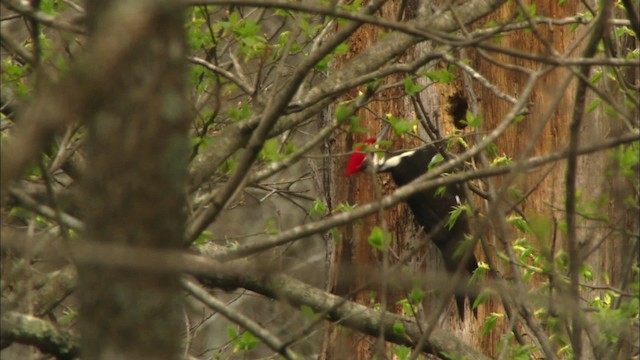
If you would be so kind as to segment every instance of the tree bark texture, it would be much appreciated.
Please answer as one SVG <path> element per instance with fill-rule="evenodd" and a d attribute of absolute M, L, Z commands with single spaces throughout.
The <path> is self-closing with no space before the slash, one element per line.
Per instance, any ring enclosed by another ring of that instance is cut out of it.
<path fill-rule="evenodd" d="M 393 290 L 394 280 L 380 277 L 382 267 L 398 265 L 398 259 L 409 258 L 405 262 L 414 274 L 423 274 L 427 271 L 443 271 L 442 260 L 438 249 L 426 237 L 422 230 L 415 225 L 409 209 L 405 203 L 343 227 L 339 231 L 339 238 L 330 243 L 331 269 L 329 290 L 359 303 L 371 306 L 377 303 L 385 303 L 387 310 L 402 313 L 402 308 L 395 302 L 407 297 L 406 293 Z M 384 126 L 382 119 L 389 115 L 406 119 L 416 119 L 415 110 L 411 101 L 403 92 L 402 86 L 393 86 L 379 94 L 368 104 L 367 109 L 361 109 L 357 114 L 361 131 L 338 135 L 332 140 L 339 153 L 349 153 L 355 145 L 369 138 L 375 138 Z M 378 197 L 393 192 L 396 187 L 389 174 L 378 175 L 362 174 L 346 178 L 344 174 L 346 157 L 338 157 L 331 167 L 331 173 L 328 179 L 341 179 L 328 184 L 330 198 L 328 202 L 334 210 L 339 204 L 364 204 L 375 202 Z M 342 332 L 333 325 L 326 333 L 322 356 L 326 359 L 346 358 L 357 359 L 369 359 L 376 353 L 376 338 Z M 349 53 L 335 63 L 339 69 L 343 63 L 349 63 L 354 56 L 378 41 L 381 35 L 376 27 L 364 25 L 349 39 Z M 391 20 L 401 16 L 407 20 L 417 14 L 417 2 L 409 1 L 403 6 L 402 0 L 385 3 L 380 15 Z M 383 254 L 368 243 L 369 234 L 376 225 L 391 233 L 393 239 L 387 261 L 383 259 Z M 392 145 L 392 149 L 410 148 L 422 145 L 418 140 L 405 136 Z M 403 76 L 388 76 L 381 86 L 402 83 Z M 408 50 L 402 57 L 402 62 L 410 62 L 413 58 L 415 50 Z M 362 89 L 350 90 L 345 100 L 354 99 Z M 450 316 L 457 317 L 455 306 L 450 306 Z M 425 306 L 430 302 L 426 299 Z"/>
<path fill-rule="evenodd" d="M 582 204 L 597 203 L 610 221 L 606 226 L 597 219 L 580 218 L 577 230 L 581 261 L 593 267 L 594 278 L 610 276 L 611 284 L 625 283 L 630 275 L 621 264 L 633 263 L 633 238 L 624 234 L 637 232 L 637 212 L 625 212 L 624 199 L 634 188 L 619 175 L 610 176 L 616 165 L 610 153 L 598 152 L 578 158 L 577 189 Z M 330 252 L 332 268 L 330 290 L 360 303 L 372 305 L 380 302 L 382 279 L 370 279 L 371 269 L 382 269 L 382 255 L 366 242 L 373 225 L 386 226 L 393 235 L 392 248 L 399 258 L 408 253 L 413 254 L 407 266 L 414 272 L 442 270 L 439 252 L 413 224 L 412 216 L 406 206 L 402 205 L 384 212 L 384 218 L 373 216 L 341 228 Z M 557 66 L 544 75 L 535 86 L 523 121 L 509 127 L 496 143 L 499 152 L 514 160 L 565 150 L 568 143 L 571 119 L 575 109 L 576 79 L 568 66 Z M 543 226 L 548 232 L 538 245 L 554 254 L 567 247 L 564 236 L 566 169 L 563 161 L 533 171 L 521 173 L 508 183 L 504 183 L 506 176 L 491 181 L 502 198 L 497 215 L 487 220 L 480 218 L 482 233 L 476 235 L 487 238 L 491 248 L 501 250 L 500 236 L 514 242 L 518 235 L 512 227 L 505 233 L 497 231 L 516 203 L 527 220 L 537 224 L 542 216 L 552 220 Z M 518 99 L 529 77 L 528 73 L 544 66 L 538 59 L 527 60 L 526 55 L 565 54 L 571 51 L 582 52 L 589 27 L 580 27 L 572 32 L 569 27 L 537 25 L 534 31 L 513 31 L 499 39 L 499 45 L 525 54 L 517 57 L 485 50 L 457 50 L 456 59 L 469 58 L 471 67 L 507 96 Z M 470 76 L 458 68 L 455 72 L 456 80 L 449 84 L 430 84 L 417 96 L 431 121 L 436 122 L 443 138 L 454 134 L 455 126 L 468 110 L 484 119 L 479 135 L 494 130 L 513 105 L 494 91 L 471 80 Z M 333 140 L 338 152 L 346 153 L 352 150 L 355 144 L 376 135 L 386 114 L 412 119 L 417 117 L 415 108 L 399 86 L 384 92 L 369 104 L 369 110 L 359 112 L 360 125 L 367 132 L 338 135 Z M 439 323 L 488 356 L 497 357 L 499 343 L 507 324 L 500 321 L 495 330 L 486 335 L 481 333 L 485 315 L 506 312 L 497 296 L 479 307 L 477 319 L 468 315 L 463 323 L 457 317 L 454 305 L 449 307 L 449 315 L 440 318 Z M 376 192 L 384 194 L 394 190 L 393 181 L 385 175 L 362 174 L 343 181 L 332 181 L 328 187 L 332 208 L 342 203 L 364 204 L 376 201 Z M 376 339 L 359 336 L 346 336 L 333 328 L 326 333 L 324 359 L 343 357 L 363 359 L 374 355 Z M 585 115 L 580 130 L 580 142 L 583 146 L 621 135 L 624 122 L 609 116 L 600 108 Z M 349 40 L 350 50 L 345 62 L 377 41 L 378 33 L 373 27 L 364 26 Z M 580 11 L 578 3 L 537 3 L 537 12 L 557 18 L 568 17 Z M 514 17 L 520 10 L 513 1 L 472 26 L 478 29 L 484 22 Z M 536 309 L 550 302 L 565 303 L 566 294 L 556 294 L 547 299 L 534 298 Z M 417 57 L 436 50 L 429 42 L 422 42 L 409 52 Z M 329 179 L 344 179 L 344 161 L 336 160 Z M 387 309 L 400 311 L 394 303 L 407 294 L 385 293 Z M 404 137 L 391 148 L 410 148 L 421 144 Z M 395 17 L 400 3 L 386 4 L 383 11 L 385 17 Z M 489 202 L 474 196 L 475 207 L 484 215 Z M 432 310 L 437 295 L 427 297 L 424 304 L 425 313 Z M 509 266 L 492 257 L 501 273 L 509 276 Z M 466 141 L 474 145 L 473 131 L 465 128 Z M 475 254 L 480 261 L 486 261 L 485 254 L 478 247 Z M 527 196 L 523 199 L 509 197 L 516 191 Z M 603 294 L 600 290 L 588 294 L 589 299 Z M 432 69 L 447 68 L 446 63 L 433 65 Z M 534 276 L 534 283 L 540 284 L 546 278 Z M 588 358 L 597 358 L 598 354 L 583 354 Z M 357 91 L 351 91 L 351 98 L 357 96 Z"/>
<path fill-rule="evenodd" d="M 185 93 L 184 41 L 181 6 L 175 1 L 143 1 L 134 3 L 117 1 L 89 1 L 88 10 L 91 49 L 95 59 L 110 60 L 114 63 L 83 64 L 87 67 L 108 67 L 120 61 L 126 61 L 128 65 L 104 79 L 108 82 L 101 85 L 110 91 L 95 100 L 88 122 L 88 158 L 84 184 L 85 197 L 86 235 L 88 241 L 153 248 L 180 248 L 184 234 L 184 193 L 188 147 L 186 132 L 188 121 Z M 181 321 L 181 299 L 178 274 L 163 274 L 86 264 L 79 267 L 79 295 L 81 306 L 82 357 L 89 359 L 177 359 L 180 352 L 182 330 Z M 122 48 L 119 58 L 109 58 L 111 47 Z"/>
<path fill-rule="evenodd" d="M 610 152 L 603 151 L 577 158 L 576 183 L 579 204 L 601 203 L 599 210 L 611 221 L 607 224 L 597 219 L 580 218 L 577 227 L 580 261 L 592 267 L 594 280 L 604 285 L 603 274 L 608 274 L 612 284 L 619 284 L 630 276 L 623 266 L 633 254 L 633 237 L 624 235 L 637 230 L 638 212 L 626 212 L 622 198 L 633 191 L 633 185 L 628 183 L 619 175 L 609 175 L 616 166 Z M 496 142 L 497 148 L 509 157 L 515 160 L 562 150 L 568 146 L 571 119 L 576 107 L 577 67 L 572 71 L 566 66 L 554 67 L 539 80 L 531 96 L 531 101 L 523 121 L 513 125 Z M 497 189 L 517 189 L 517 193 L 527 195 L 518 206 L 529 222 L 544 224 L 547 232 L 536 245 L 548 249 L 551 255 L 567 249 L 565 225 L 566 212 L 563 206 L 566 195 L 566 162 L 559 162 L 533 171 L 523 172 L 509 183 L 502 182 L 509 176 L 500 177 L 494 182 Z M 499 45 L 524 54 L 564 54 L 572 51 L 577 55 L 584 50 L 585 36 L 590 36 L 591 27 L 582 26 L 573 31 L 568 26 L 554 27 L 539 25 L 532 31 L 515 31 L 499 39 Z M 517 97 L 528 79 L 527 71 L 541 69 L 541 62 L 494 52 L 474 49 L 468 53 L 472 66 L 505 94 Z M 476 83 L 474 87 L 458 88 L 456 92 L 463 92 L 470 107 L 475 104 L 484 120 L 483 129 L 487 131 L 494 129 L 512 105 L 500 98 L 490 89 Z M 609 117 L 601 107 L 592 112 L 585 112 L 579 132 L 580 145 L 584 146 L 619 136 L 623 131 L 623 122 L 615 117 Z M 537 12 L 559 18 L 568 17 L 584 11 L 577 2 L 537 2 Z M 509 2 L 487 17 L 487 21 L 503 19 L 519 12 L 516 2 Z M 473 343 L 479 345 L 489 354 L 496 349 L 498 337 L 481 337 L 475 334 Z M 566 304 L 562 312 L 568 312 L 566 294 L 556 294 L 544 300 L 536 297 L 533 304 Z M 499 249 L 503 248 L 496 237 L 506 235 L 512 240 L 518 237 L 514 228 L 506 234 L 487 234 L 492 245 Z M 519 200 L 509 195 L 514 191 L 505 191 L 500 215 Z M 603 295 L 602 291 L 582 291 L 580 295 L 588 300 Z M 496 301 L 486 305 L 487 312 L 503 312 L 502 306 Z M 583 354 L 585 359 L 600 358 L 596 353 Z M 540 285 L 546 278 L 535 275 L 533 281 Z M 493 229 L 500 227 L 498 218 L 492 218 Z M 508 266 L 502 266 L 502 272 L 509 274 Z M 594 99 L 593 91 L 587 100 L 587 104 Z"/>

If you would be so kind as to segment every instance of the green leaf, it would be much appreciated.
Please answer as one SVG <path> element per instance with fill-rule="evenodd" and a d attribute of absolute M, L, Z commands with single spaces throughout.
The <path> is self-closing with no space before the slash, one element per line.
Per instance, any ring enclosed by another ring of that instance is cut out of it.
<path fill-rule="evenodd" d="M 467 125 L 471 127 L 478 127 L 482 125 L 483 121 L 483 119 L 481 115 L 475 115 L 471 112 L 468 109 L 465 116 L 465 119 L 460 120 L 461 123 Z"/>
<path fill-rule="evenodd" d="M 193 243 L 196 245 L 203 245 L 207 243 L 211 240 L 212 234 L 213 233 L 209 230 L 203 230 L 194 241 Z"/>
<path fill-rule="evenodd" d="M 280 141 L 277 139 L 270 139 L 265 141 L 263 147 L 260 152 L 258 156 L 259 159 L 264 160 L 271 162 L 276 162 L 283 159 L 284 155 L 280 153 Z"/>
<path fill-rule="evenodd" d="M 485 149 L 486 152 L 489 157 L 492 158 L 496 157 L 498 153 L 498 148 L 496 144 L 492 142 L 490 144 L 489 143 Z"/>
<path fill-rule="evenodd" d="M 309 215 L 312 217 L 321 217 L 327 214 L 327 206 L 325 202 L 318 198 L 316 198 L 313 202 L 311 207 L 309 211 Z"/>
<path fill-rule="evenodd" d="M 334 242 L 337 243 L 339 243 L 341 240 L 341 236 L 339 232 L 336 228 L 331 228 L 330 231 L 330 233 Z"/>
<path fill-rule="evenodd" d="M 229 174 L 233 172 L 234 172 L 237 167 L 237 160 L 234 158 L 229 158 L 225 160 L 225 161 L 222 165 L 222 170 L 225 174 Z"/>
<path fill-rule="evenodd" d="M 515 116 L 512 122 L 512 124 L 516 124 L 520 122 L 525 119 L 525 116 L 521 114 Z"/>
<path fill-rule="evenodd" d="M 392 329 L 394 334 L 398 335 L 399 336 L 404 336 L 406 333 L 404 326 L 400 321 L 396 320 L 393 324 Z"/>
<path fill-rule="evenodd" d="M 428 169 L 431 170 L 437 167 L 438 166 L 443 162 L 444 158 L 441 153 L 437 153 L 431 160 L 428 165 Z"/>
<path fill-rule="evenodd" d="M 339 104 L 336 108 L 335 112 L 336 114 L 336 118 L 339 123 L 341 123 L 347 120 L 353 115 L 353 111 L 351 107 L 347 104 L 343 103 L 344 104 Z"/>
<path fill-rule="evenodd" d="M 349 51 L 349 47 L 347 43 L 340 43 L 333 51 L 333 53 L 337 55 L 343 55 L 347 53 Z"/>
<path fill-rule="evenodd" d="M 276 235 L 280 233 L 281 232 L 275 220 L 273 219 L 271 219 L 267 221 L 265 225 L 265 231 L 267 234 Z"/>
<path fill-rule="evenodd" d="M 591 76 L 590 80 L 589 78 L 590 83 L 595 84 L 600 81 L 601 77 L 602 79 L 603 72 L 601 71 L 597 71 Z"/>
<path fill-rule="evenodd" d="M 580 276 L 586 281 L 592 281 L 593 279 L 593 273 L 592 268 L 588 265 L 584 263 L 582 263 L 580 267 L 579 272 Z"/>
<path fill-rule="evenodd" d="M 602 102 L 602 99 L 600 98 L 595 98 L 587 107 L 586 111 L 588 112 L 586 113 L 590 113 L 592 112 L 599 107 Z"/>
<path fill-rule="evenodd" d="M 14 207 L 9 211 L 9 215 L 8 213 L 9 218 L 16 218 L 26 222 L 32 217 L 32 213 L 29 211 L 21 207 Z"/>
<path fill-rule="evenodd" d="M 237 345 L 236 349 L 240 350 L 249 351 L 254 349 L 260 342 L 251 332 L 247 331 L 245 331 L 242 335 L 241 340 L 239 343 L 239 348 Z"/>
<path fill-rule="evenodd" d="M 488 273 L 490 269 L 488 264 L 484 262 L 478 262 L 477 265 L 478 267 L 474 270 L 470 280 L 470 282 L 474 282 L 480 280 L 478 279 L 484 278 L 487 273 Z"/>
<path fill-rule="evenodd" d="M 234 345 L 235 351 L 249 351 L 254 349 L 260 342 L 250 331 L 244 331 L 241 336 L 237 331 L 235 327 L 230 326 L 227 329 L 228 336 L 230 340 Z"/>
<path fill-rule="evenodd" d="M 360 126 L 360 119 L 359 117 L 354 115 L 350 117 L 350 126 L 349 131 L 353 133 L 366 133 L 367 129 Z"/>
<path fill-rule="evenodd" d="M 485 321 L 481 332 L 483 336 L 485 336 L 489 334 L 495 327 L 497 323 L 497 320 L 504 317 L 504 314 L 492 313 L 490 315 L 485 318 Z"/>
<path fill-rule="evenodd" d="M 619 169 L 623 176 L 631 180 L 636 181 L 638 176 L 637 168 L 640 163 L 640 142 L 634 142 L 632 144 L 618 148 L 615 152 L 615 155 Z"/>
<path fill-rule="evenodd" d="M 425 86 L 418 84 L 414 83 L 413 79 L 409 76 L 404 78 L 404 89 L 408 96 L 414 96 L 425 88 Z"/>
<path fill-rule="evenodd" d="M 434 193 L 435 196 L 438 197 L 442 197 L 445 195 L 447 188 L 447 186 L 446 185 L 442 185 L 438 187 Z"/>
<path fill-rule="evenodd" d="M 190 139 L 190 147 L 194 148 L 197 147 L 198 153 L 199 153 L 208 146 L 211 142 L 213 138 L 212 136 L 206 136 L 202 137 L 194 137 Z"/>
<path fill-rule="evenodd" d="M 341 10 L 343 10 L 349 12 L 356 12 L 360 10 L 362 6 L 363 0 L 355 0 L 339 6 Z"/>
<path fill-rule="evenodd" d="M 430 80 L 444 84 L 447 84 L 453 81 L 455 78 L 454 74 L 448 70 L 444 69 L 441 70 L 432 71 L 428 71 L 423 74 L 428 77 Z"/>
<path fill-rule="evenodd" d="M 15 62 L 10 59 L 4 59 L 1 66 L 2 72 L 1 79 L 3 83 L 15 91 L 16 96 L 21 100 L 25 100 L 29 98 L 30 90 L 26 83 L 25 79 L 29 66 L 20 64 Z"/>
<path fill-rule="evenodd" d="M 316 70 L 317 70 L 324 73 L 328 71 L 329 69 L 329 64 L 334 57 L 334 54 L 329 54 L 324 57 L 324 58 L 317 62 L 315 66 Z"/>
<path fill-rule="evenodd" d="M 459 144 L 465 149 L 469 148 L 468 144 L 464 139 L 463 137 L 455 134 L 452 134 L 447 141 L 447 149 L 452 149 L 455 144 Z"/>
<path fill-rule="evenodd" d="M 412 307 L 408 299 L 402 299 L 398 301 L 397 300 L 396 304 L 402 306 L 404 313 L 408 314 L 412 314 Z"/>
<path fill-rule="evenodd" d="M 622 26 L 616 29 L 616 33 L 619 37 L 628 36 L 634 38 L 636 37 L 636 35 L 634 31 L 628 26 Z"/>
<path fill-rule="evenodd" d="M 475 309 L 480 305 L 484 303 L 488 300 L 490 299 L 490 295 L 492 295 L 487 291 L 483 291 L 485 290 L 481 291 L 479 295 L 477 296 L 472 305 L 472 309 Z"/>
<path fill-rule="evenodd" d="M 399 119 L 389 114 L 387 117 L 396 135 L 400 136 L 407 133 L 413 129 L 417 122 L 415 121 L 410 121 L 402 119 Z"/>
<path fill-rule="evenodd" d="M 77 318 L 79 314 L 78 312 L 71 309 L 70 309 L 66 311 L 63 317 L 60 321 L 61 326 L 62 325 L 69 325 Z"/>
<path fill-rule="evenodd" d="M 229 340 L 233 341 L 237 339 L 238 338 L 238 334 L 236 328 L 232 326 L 230 326 L 227 328 L 227 332 Z"/>
<path fill-rule="evenodd" d="M 425 293 L 421 288 L 414 286 L 408 296 L 409 300 L 411 304 L 416 305 L 421 304 L 425 297 Z"/>
<path fill-rule="evenodd" d="M 64 10 L 66 7 L 64 3 L 65 2 L 60 2 L 53 0 L 44 0 L 40 2 L 40 10 L 50 15 L 54 15 L 60 10 Z"/>
<path fill-rule="evenodd" d="M 400 346 L 395 346 L 392 350 L 392 352 L 396 355 L 399 360 L 408 360 L 412 349 L 406 346 L 402 345 Z"/>
<path fill-rule="evenodd" d="M 274 14 L 279 16 L 286 17 L 290 17 L 292 16 L 292 12 L 288 11 L 290 10 L 280 9 L 275 9 Z"/>
<path fill-rule="evenodd" d="M 353 205 L 346 203 L 341 203 L 335 208 L 334 212 L 346 212 L 350 211 L 355 208 L 355 205 Z"/>
<path fill-rule="evenodd" d="M 392 236 L 391 233 L 383 231 L 379 226 L 375 226 L 372 230 L 368 238 L 369 244 L 376 249 L 381 251 L 385 251 L 392 240 Z"/>
<path fill-rule="evenodd" d="M 491 20 L 483 24 L 482 28 L 486 29 L 489 28 L 495 27 L 499 25 L 499 23 L 495 20 Z"/>
<path fill-rule="evenodd" d="M 537 12 L 537 8 L 536 4 L 526 5 L 525 10 L 526 14 L 530 17 L 535 17 L 535 16 Z M 526 20 L 527 16 L 520 10 L 519 9 L 517 19 L 518 21 L 522 21 Z"/>
<path fill-rule="evenodd" d="M 494 167 L 495 166 L 506 166 L 511 164 L 512 162 L 512 160 L 508 157 L 504 155 L 502 156 L 498 156 L 493 159 L 490 165 L 490 166 Z"/>
<path fill-rule="evenodd" d="M 243 103 L 237 104 L 240 106 L 229 107 L 228 112 L 229 112 L 229 116 L 232 120 L 237 121 L 241 121 L 249 118 L 251 114 L 251 110 L 249 104 L 245 102 L 241 102 Z"/>
<path fill-rule="evenodd" d="M 531 231 L 526 221 L 521 216 L 517 215 L 512 215 L 507 218 L 507 222 L 513 225 L 520 231 L 524 233 L 527 233 Z"/>
<path fill-rule="evenodd" d="M 300 307 L 303 314 L 308 318 L 314 320 L 320 317 L 320 314 L 315 313 L 315 312 L 312 308 L 307 305 L 303 305 Z"/>
<path fill-rule="evenodd" d="M 450 231 L 452 229 L 460 215 L 466 210 L 466 206 L 464 205 L 459 205 L 454 207 L 450 214 L 449 218 L 446 225 Z"/>
<path fill-rule="evenodd" d="M 290 155 L 296 152 L 297 150 L 297 145 L 293 142 L 287 142 L 284 147 L 284 154 L 289 155 Z"/>

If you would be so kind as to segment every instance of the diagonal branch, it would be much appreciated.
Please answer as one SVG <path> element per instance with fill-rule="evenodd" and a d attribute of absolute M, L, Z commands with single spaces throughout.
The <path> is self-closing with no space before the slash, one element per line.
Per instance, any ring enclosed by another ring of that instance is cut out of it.
<path fill-rule="evenodd" d="M 381 40 L 366 49 L 341 69 L 337 70 L 326 79 L 311 89 L 305 96 L 302 104 L 309 104 L 318 110 L 309 112 L 305 110 L 308 116 L 318 111 L 325 106 L 318 106 L 319 103 L 325 103 L 327 94 L 334 94 L 336 89 L 350 88 L 353 83 L 352 79 L 366 79 L 369 74 L 383 67 L 387 62 L 417 42 L 425 38 L 409 35 L 398 31 L 387 35 Z M 246 145 L 249 137 L 259 124 L 265 117 L 266 113 L 238 124 L 233 124 L 226 127 L 216 136 L 216 140 L 199 155 L 190 166 L 190 189 L 194 189 L 211 176 L 225 159 L 241 147 Z M 455 9 L 463 22 L 469 23 L 495 10 L 502 4 L 505 0 L 476 0 L 468 2 Z M 455 30 L 458 25 L 448 10 L 437 16 L 411 21 L 406 24 L 421 29 L 430 29 L 443 32 Z M 240 5 L 247 5 L 273 7 L 295 7 L 303 11 L 304 3 L 277 1 L 243 1 Z M 366 23 L 368 14 L 363 12 L 352 17 L 345 17 L 361 23 Z M 189 4 L 198 4 L 229 3 L 238 4 L 232 1 L 188 1 Z M 315 51 L 314 55 L 321 55 L 327 51 Z M 215 213 L 220 210 L 210 210 Z M 293 83 L 290 78 L 289 84 Z"/>
<path fill-rule="evenodd" d="M 277 94 L 269 103 L 257 126 L 253 131 L 236 169 L 230 179 L 219 191 L 201 217 L 202 228 L 195 229 L 194 234 L 199 234 L 202 229 L 214 220 L 232 198 L 246 185 L 248 173 L 271 130 L 309 72 L 314 66 L 359 28 L 361 23 L 354 22 L 347 25 L 330 39 L 324 42 L 318 50 L 308 56 L 297 66 L 295 71 Z M 372 13 L 385 2 L 379 0 L 366 7 L 363 12 Z"/>
<path fill-rule="evenodd" d="M 270 248 L 286 244 L 355 220 L 376 213 L 380 207 L 387 208 L 399 203 L 416 193 L 441 186 L 477 179 L 511 173 L 515 168 L 525 170 L 539 167 L 566 158 L 568 154 L 567 149 L 547 155 L 526 159 L 509 166 L 498 166 L 477 170 L 471 170 L 429 180 L 419 179 L 398 189 L 393 193 L 381 198 L 380 202 L 370 203 L 356 208 L 348 212 L 336 214 L 319 221 L 302 225 L 283 232 L 277 235 L 272 235 L 266 239 L 237 246 L 233 248 L 217 251 L 212 257 L 221 261 L 227 261 L 240 258 L 263 251 Z M 579 154 L 586 154 L 591 153 L 623 144 L 637 141 L 638 133 L 631 134 L 580 149 Z M 460 164 L 457 160 L 454 164 Z"/>
<path fill-rule="evenodd" d="M 183 279 L 182 285 L 185 290 L 212 309 L 218 312 L 231 321 L 239 325 L 250 332 L 264 342 L 268 347 L 288 360 L 302 359 L 301 356 L 289 348 L 280 340 L 276 336 L 272 334 L 257 323 L 239 312 L 232 310 L 223 302 L 210 295 L 204 288 L 192 281 Z"/>
<path fill-rule="evenodd" d="M 79 242 L 73 242 L 68 249 L 77 263 L 107 266 L 114 268 L 143 270 L 151 272 L 169 273 L 182 272 L 198 276 L 204 283 L 226 289 L 231 288 L 242 287 L 273 299 L 284 301 L 296 307 L 307 305 L 316 313 L 326 314 L 328 320 L 368 335 L 377 336 L 379 329 L 383 328 L 385 339 L 393 343 L 414 346 L 421 332 L 414 320 L 388 312 L 384 315 L 384 321 L 380 323 L 380 312 L 329 293 L 286 275 L 280 274 L 272 274 L 266 269 L 255 269 L 256 262 L 244 259 L 228 263 L 222 263 L 206 255 L 196 255 L 174 250 L 154 249 L 111 244 Z M 421 349 L 426 352 L 467 355 L 469 359 L 484 360 L 489 359 L 447 331 L 437 327 Z M 2 244 L 20 251 L 26 251 L 23 243 L 10 241 Z M 14 314 L 14 318 L 32 320 L 37 324 L 42 324 L 42 320 L 24 315 Z M 14 322 L 6 323 L 7 331 L 13 327 Z M 5 322 L 3 317 L 3 335 L 5 335 Z M 397 331 L 401 324 L 404 333 Z"/>

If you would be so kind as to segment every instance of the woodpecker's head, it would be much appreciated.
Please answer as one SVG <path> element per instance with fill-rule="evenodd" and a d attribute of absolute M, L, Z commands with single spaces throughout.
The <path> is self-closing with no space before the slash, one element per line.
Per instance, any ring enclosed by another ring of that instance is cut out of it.
<path fill-rule="evenodd" d="M 379 173 L 399 171 L 401 173 L 412 173 L 416 171 L 420 174 L 421 164 L 416 165 L 416 161 L 422 161 L 426 164 L 429 162 L 422 157 L 432 152 L 428 157 L 430 160 L 437 151 L 434 147 L 429 147 L 427 151 L 418 149 L 414 149 L 397 152 L 391 156 L 382 152 L 378 148 L 378 140 L 371 138 L 362 142 L 363 146 L 356 146 L 354 153 L 350 158 L 345 171 L 345 175 L 349 176 L 359 172 Z M 427 166 L 425 166 L 423 171 L 427 171 Z"/>
<path fill-rule="evenodd" d="M 345 175 L 349 176 L 362 171 L 368 171 L 375 172 L 374 167 L 373 154 L 365 152 L 366 148 L 364 150 L 362 146 L 357 146 L 354 153 L 350 157 L 345 171 Z M 366 145 L 366 146 L 376 144 L 376 138 L 370 138 L 363 141 L 362 143 Z"/>

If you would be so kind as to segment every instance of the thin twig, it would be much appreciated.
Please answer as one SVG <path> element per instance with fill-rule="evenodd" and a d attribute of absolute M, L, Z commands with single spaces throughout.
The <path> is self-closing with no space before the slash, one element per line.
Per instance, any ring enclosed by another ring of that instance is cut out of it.
<path fill-rule="evenodd" d="M 231 321 L 239 325 L 254 335 L 261 340 L 271 349 L 285 358 L 291 360 L 302 359 L 302 356 L 293 351 L 284 343 L 273 334 L 256 322 L 239 312 L 233 310 L 224 303 L 211 295 L 202 287 L 191 280 L 182 279 L 182 287 L 192 295 L 212 309 L 218 312 Z"/>

